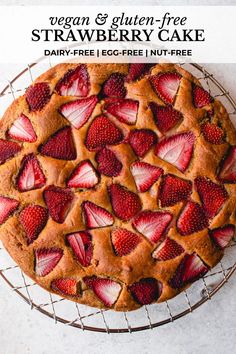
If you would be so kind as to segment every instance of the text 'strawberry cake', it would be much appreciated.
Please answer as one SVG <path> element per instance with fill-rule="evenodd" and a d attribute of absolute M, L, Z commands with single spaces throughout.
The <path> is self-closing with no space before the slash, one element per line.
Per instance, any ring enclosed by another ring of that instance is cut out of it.
<path fill-rule="evenodd" d="M 163 301 L 173 297 L 203 275 L 220 260 L 226 247 L 234 235 L 236 216 L 236 133 L 224 107 L 208 93 L 192 75 L 176 65 L 170 64 L 153 65 L 149 64 L 60 64 L 40 76 L 27 90 L 25 95 L 15 100 L 2 118 L 0 128 L 0 237 L 5 247 L 24 272 L 46 289 L 77 302 L 97 307 L 106 307 L 118 310 L 132 310 L 146 304 Z"/>

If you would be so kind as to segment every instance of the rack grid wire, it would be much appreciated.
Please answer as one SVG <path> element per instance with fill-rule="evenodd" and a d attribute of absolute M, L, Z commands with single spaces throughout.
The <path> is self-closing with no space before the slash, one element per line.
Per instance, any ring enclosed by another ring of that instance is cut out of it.
<path fill-rule="evenodd" d="M 102 310 L 97 309 L 70 301 L 48 292 L 39 286 L 23 273 L 11 258 L 0 242 L 0 277 L 10 286 L 11 290 L 21 297 L 30 307 L 53 319 L 55 323 L 60 322 L 66 325 L 85 330 L 110 333 L 130 333 L 154 328 L 174 321 L 192 312 L 197 308 L 212 298 L 228 280 L 236 269 L 235 250 L 236 242 L 234 239 L 226 250 L 223 259 L 210 271 L 202 278 L 196 282 L 189 288 L 174 298 L 163 303 L 144 306 L 138 310 L 130 312 L 117 312 L 110 310 Z M 0 94 L 0 117 L 10 103 L 16 98 L 24 93 L 26 89 L 36 77 L 52 66 L 49 56 L 48 58 L 42 57 L 36 62 L 26 66 L 15 78 L 6 82 L 6 85 Z M 203 67 L 197 64 L 178 63 L 197 77 L 201 82 L 210 92 L 213 97 L 220 99 L 228 111 L 232 121 L 236 124 L 236 103 L 228 91 L 222 86 L 218 80 Z"/>

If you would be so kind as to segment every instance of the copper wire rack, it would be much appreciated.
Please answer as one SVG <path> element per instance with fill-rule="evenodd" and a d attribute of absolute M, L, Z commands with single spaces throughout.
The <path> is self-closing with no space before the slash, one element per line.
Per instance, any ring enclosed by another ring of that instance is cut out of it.
<path fill-rule="evenodd" d="M 236 268 L 235 251 L 236 242 L 234 239 L 226 250 L 222 261 L 202 278 L 196 282 L 189 288 L 174 298 L 163 303 L 145 306 L 138 310 L 130 312 L 117 312 L 110 310 L 100 310 L 87 306 L 78 304 L 50 293 L 40 287 L 22 272 L 5 250 L 0 241 L 0 275 L 4 281 L 8 284 L 12 291 L 22 298 L 30 307 L 53 319 L 55 323 L 60 322 L 66 325 L 85 330 L 110 333 L 130 333 L 154 328 L 174 321 L 190 313 L 209 300 L 219 291 L 232 275 Z M 46 58 L 42 57 L 35 63 L 26 66 L 16 77 L 11 80 L 7 81 L 5 87 L 0 94 L 0 115 L 1 117 L 5 110 L 13 100 L 24 93 L 26 89 L 36 77 L 51 67 L 50 57 Z M 213 97 L 220 99 L 228 111 L 232 121 L 236 124 L 236 103 L 227 90 L 219 83 L 215 77 L 198 64 L 179 64 L 198 78 L 204 87 L 206 87 Z"/>

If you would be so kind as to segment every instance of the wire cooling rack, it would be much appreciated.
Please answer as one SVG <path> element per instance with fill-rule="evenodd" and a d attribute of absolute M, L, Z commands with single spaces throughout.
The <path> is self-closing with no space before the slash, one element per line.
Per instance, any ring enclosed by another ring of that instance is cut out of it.
<path fill-rule="evenodd" d="M 113 333 L 135 332 L 154 328 L 174 321 L 190 313 L 211 298 L 228 280 L 236 269 L 235 250 L 236 242 L 234 239 L 225 252 L 225 255 L 219 264 L 198 281 L 193 284 L 190 288 L 183 292 L 173 299 L 160 304 L 156 304 L 145 306 L 138 310 L 130 312 L 115 312 L 111 310 L 100 310 L 92 308 L 88 306 L 78 304 L 49 293 L 40 287 L 23 273 L 10 257 L 3 247 L 0 242 L 0 275 L 15 293 L 21 297 L 33 309 L 37 310 L 55 321 L 84 330 Z M 51 65 L 49 58 L 41 58 L 38 62 L 29 65 L 14 78 L 6 83 L 6 86 L 0 94 L 0 116 L 14 99 L 25 92 L 25 90 L 37 76 L 48 69 Z M 219 83 L 215 77 L 208 72 L 201 66 L 197 64 L 179 64 L 198 78 L 205 87 L 210 91 L 211 95 L 220 99 L 228 111 L 233 122 L 236 123 L 236 103 L 227 90 Z"/>

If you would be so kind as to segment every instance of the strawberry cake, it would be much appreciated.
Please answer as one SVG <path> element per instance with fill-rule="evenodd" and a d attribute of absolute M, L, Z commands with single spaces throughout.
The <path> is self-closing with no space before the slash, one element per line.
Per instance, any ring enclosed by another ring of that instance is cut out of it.
<path fill-rule="evenodd" d="M 165 301 L 175 296 L 204 275 L 221 260 L 226 247 L 234 237 L 236 216 L 236 132 L 223 105 L 201 86 L 199 81 L 179 66 L 171 64 L 59 64 L 43 74 L 26 90 L 25 94 L 14 101 L 3 116 L 0 126 L 0 237 L 4 246 L 23 271 L 38 284 L 49 291 L 76 302 L 100 308 L 129 311 L 147 304 Z"/>

